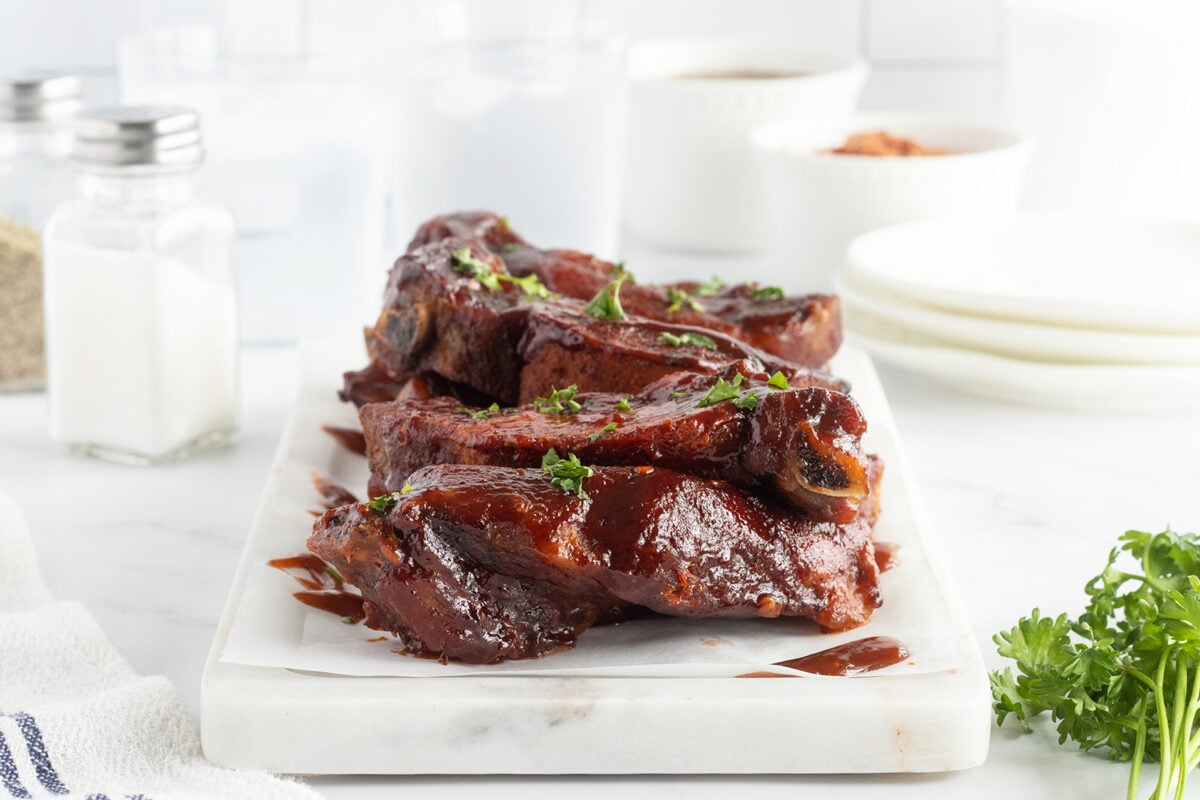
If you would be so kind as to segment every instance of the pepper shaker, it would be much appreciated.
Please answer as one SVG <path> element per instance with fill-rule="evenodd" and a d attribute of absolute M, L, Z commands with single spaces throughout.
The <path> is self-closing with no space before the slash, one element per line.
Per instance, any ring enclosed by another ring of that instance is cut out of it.
<path fill-rule="evenodd" d="M 69 193 L 72 180 L 68 160 L 71 137 L 71 123 L 80 106 L 80 82 L 76 76 L 53 73 L 29 73 L 0 78 L 0 391 L 37 389 L 43 387 L 45 376 L 42 255 L 41 229 L 52 207 Z"/>
<path fill-rule="evenodd" d="M 232 265 L 235 224 L 226 209 L 197 195 L 193 179 L 204 157 L 198 115 L 191 110 L 174 107 L 118 107 L 85 113 L 78 119 L 72 157 L 78 172 L 78 195 L 55 209 L 45 229 L 47 363 L 51 437 L 81 453 L 119 461 L 147 464 L 176 460 L 229 439 L 235 424 L 237 353 L 236 304 Z"/>

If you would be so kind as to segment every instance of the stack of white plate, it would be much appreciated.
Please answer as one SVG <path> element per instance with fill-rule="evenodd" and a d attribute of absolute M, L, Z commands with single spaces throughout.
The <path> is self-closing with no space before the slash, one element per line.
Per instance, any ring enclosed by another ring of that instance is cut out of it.
<path fill-rule="evenodd" d="M 1200 225 L 1097 216 L 1027 216 L 995 220 L 914 222 L 881 229 L 857 238 L 847 251 L 846 263 L 836 279 L 850 337 L 879 357 L 972 393 L 1019 402 L 1074 408 L 1150 409 L 1200 407 Z"/>

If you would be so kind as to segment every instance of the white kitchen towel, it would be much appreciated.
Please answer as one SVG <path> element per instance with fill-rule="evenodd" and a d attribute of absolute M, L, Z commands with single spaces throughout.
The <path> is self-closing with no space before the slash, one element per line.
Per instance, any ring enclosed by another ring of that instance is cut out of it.
<path fill-rule="evenodd" d="M 0 798 L 64 797 L 91 800 L 182 800 L 220 798 L 261 798 L 265 800 L 312 800 L 320 796 L 302 784 L 261 773 L 228 770 L 211 765 L 202 757 L 197 729 L 166 678 L 136 676 L 83 607 L 73 602 L 53 602 L 37 570 L 27 526 L 14 501 L 0 494 Z"/>

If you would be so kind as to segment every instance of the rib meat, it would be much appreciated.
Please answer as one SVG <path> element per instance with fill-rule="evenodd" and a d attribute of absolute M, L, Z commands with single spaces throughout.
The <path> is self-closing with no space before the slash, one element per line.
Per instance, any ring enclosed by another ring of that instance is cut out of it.
<path fill-rule="evenodd" d="M 539 465 L 548 449 L 575 454 L 588 465 L 655 465 L 706 478 L 726 480 L 745 489 L 767 491 L 814 520 L 847 523 L 855 518 L 859 504 L 870 493 L 870 479 L 859 441 L 867 426 L 856 403 L 849 396 L 817 386 L 776 391 L 765 384 L 766 375 L 750 373 L 738 393 L 742 399 L 753 393 L 758 401 L 754 408 L 738 408 L 730 399 L 701 407 L 700 403 L 717 382 L 717 377 L 680 373 L 665 378 L 628 400 L 628 412 L 617 407 L 623 395 L 603 393 L 577 394 L 574 399 L 584 408 L 566 415 L 541 413 L 533 408 L 511 409 L 496 413 L 466 408 L 454 399 L 407 400 L 362 406 L 360 413 L 372 475 L 370 486 L 372 496 L 401 489 L 414 471 L 429 464 L 482 464 L 513 467 Z M 726 376 L 733 380 L 736 367 Z"/>
<path fill-rule="evenodd" d="M 478 280 L 456 269 L 453 252 L 465 250 L 496 274 L 507 274 L 502 262 L 477 240 L 443 239 L 398 258 L 390 273 L 383 309 L 368 337 L 369 354 L 394 379 L 402 382 L 413 375 L 429 372 L 469 386 L 487 396 L 514 403 L 518 395 L 520 366 L 518 345 L 524 331 L 529 302 L 518 287 L 503 282 L 498 289 L 485 289 Z"/>
<path fill-rule="evenodd" d="M 498 289 L 485 287 L 457 269 L 453 254 L 466 250 L 497 275 L 508 276 L 504 264 L 487 250 L 481 240 L 445 238 L 415 249 L 398 260 L 391 273 L 385 305 L 374 328 L 368 332 L 368 348 L 374 360 L 366 369 L 346 374 L 342 397 L 360 404 L 394 398 L 409 377 L 429 373 L 432 387 L 444 386 L 457 397 L 488 402 L 494 398 L 507 405 L 526 401 L 550 385 L 635 392 L 665 375 L 682 370 L 714 373 L 737 361 L 750 360 L 756 370 L 781 371 L 792 381 L 846 389 L 842 381 L 766 354 L 718 332 L 634 318 L 623 321 L 600 320 L 582 310 L 583 304 L 573 299 L 532 302 L 514 285 L 502 281 Z M 672 345 L 662 337 L 705 336 L 712 344 L 712 350 L 690 344 Z"/>
<path fill-rule="evenodd" d="M 754 372 L 782 372 L 793 385 L 818 385 L 840 391 L 849 390 L 843 380 L 773 357 L 717 332 L 642 319 L 615 321 L 598 320 L 575 305 L 563 303 L 539 303 L 530 309 L 525 333 L 520 345 L 522 360 L 520 403 L 528 403 L 551 387 L 575 386 L 581 391 L 603 391 L 615 393 L 636 393 L 665 376 L 682 371 L 707 375 L 725 371 L 731 364 L 748 362 Z M 701 346 L 685 338 L 682 344 L 671 344 L 672 339 L 700 335 L 709 341 Z"/>
<path fill-rule="evenodd" d="M 840 309 L 836 296 L 815 294 L 798 297 L 765 298 L 755 292 L 758 287 L 742 283 L 722 288 L 709 295 L 698 295 L 699 283 L 688 282 L 658 286 L 627 284 L 622 288 L 621 299 L 626 311 L 632 315 L 720 332 L 758 349 L 803 366 L 822 368 L 839 349 L 842 339 Z M 570 298 L 589 300 L 613 278 L 618 266 L 576 250 L 541 250 L 534 247 L 513 231 L 506 218 L 489 212 L 477 211 L 439 216 L 421 225 L 410 245 L 410 250 L 449 237 L 474 237 L 503 259 L 511 275 L 536 274 L 551 291 Z M 680 293 L 687 293 L 688 298 L 680 302 Z"/>
<path fill-rule="evenodd" d="M 587 501 L 564 493 L 539 470 L 441 464 L 411 475 L 413 488 L 384 513 L 360 503 L 329 511 L 316 523 L 307 545 L 363 592 L 369 625 L 393 631 L 414 651 L 474 663 L 536 657 L 571 644 L 590 625 L 619 618 L 639 607 L 674 616 L 809 617 L 829 630 L 841 630 L 862 624 L 879 604 L 876 563 L 868 529 L 859 521 L 846 526 L 810 522 L 720 481 L 700 480 L 665 469 L 601 466 L 585 483 Z"/>

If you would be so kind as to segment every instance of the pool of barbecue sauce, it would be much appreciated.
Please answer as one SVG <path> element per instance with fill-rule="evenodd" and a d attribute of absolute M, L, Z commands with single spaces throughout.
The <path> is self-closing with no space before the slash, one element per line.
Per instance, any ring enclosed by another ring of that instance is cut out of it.
<path fill-rule="evenodd" d="M 891 637 L 876 636 L 855 640 L 798 658 L 774 663 L 775 665 L 817 675 L 834 676 L 850 676 L 878 670 L 901 662 L 909 658 L 910 652 L 902 642 Z M 745 673 L 737 677 L 798 677 L 769 672 Z"/>
<path fill-rule="evenodd" d="M 324 561 L 315 555 L 305 553 L 294 556 L 269 560 L 267 565 L 280 570 L 291 576 L 303 587 L 304 591 L 294 592 L 292 596 L 305 605 L 334 614 L 346 620 L 357 623 L 365 618 L 362 597 L 345 589 L 344 581 L 332 574 Z"/>

